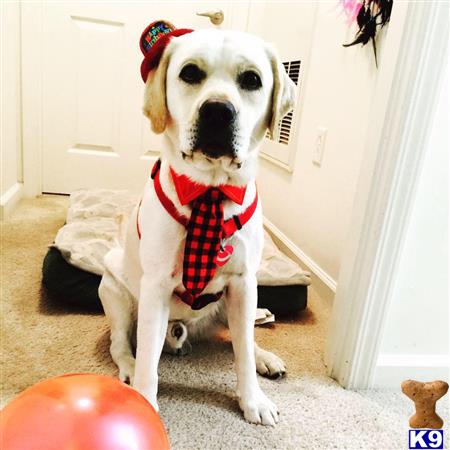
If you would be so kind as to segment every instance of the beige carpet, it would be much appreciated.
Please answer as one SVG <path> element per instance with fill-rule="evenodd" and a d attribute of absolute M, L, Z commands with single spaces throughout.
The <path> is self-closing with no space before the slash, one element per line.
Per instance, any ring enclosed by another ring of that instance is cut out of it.
<path fill-rule="evenodd" d="M 288 376 L 280 381 L 260 379 L 263 389 L 279 405 L 282 421 L 274 428 L 250 425 L 243 420 L 233 395 L 235 381 L 231 346 L 226 336 L 216 342 L 195 346 L 192 355 L 184 357 L 163 356 L 160 365 L 160 402 L 161 415 L 168 429 L 173 449 L 284 449 L 367 448 L 374 449 L 407 448 L 407 419 L 412 410 L 410 402 L 401 393 L 379 392 L 347 392 L 326 376 L 322 356 L 329 310 L 311 288 L 308 310 L 290 321 L 277 322 L 274 326 L 256 329 L 257 342 L 278 354 L 287 362 Z M 41 289 L 41 269 L 43 257 L 57 230 L 64 222 L 67 198 L 60 196 L 43 196 L 33 200 L 23 200 L 16 212 L 2 227 L 1 323 L 2 405 L 26 387 L 46 378 L 69 372 L 87 371 L 113 375 L 117 372 L 108 352 L 109 340 L 108 330 L 104 316 L 84 313 L 49 303 Z M 445 402 L 440 401 L 439 410 L 444 419 L 448 417 L 448 410 L 442 411 Z"/>

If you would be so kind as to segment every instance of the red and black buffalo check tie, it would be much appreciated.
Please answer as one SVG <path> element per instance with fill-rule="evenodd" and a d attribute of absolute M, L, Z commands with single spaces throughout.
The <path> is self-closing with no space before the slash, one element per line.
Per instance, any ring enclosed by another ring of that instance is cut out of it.
<path fill-rule="evenodd" d="M 217 255 L 221 247 L 221 243 L 224 219 L 223 216 L 223 204 L 224 194 L 218 189 L 214 188 L 210 188 L 202 195 L 196 198 L 192 203 L 192 211 L 191 216 L 187 225 L 187 234 L 184 253 L 183 270 L 183 284 L 186 289 L 185 295 L 189 296 L 193 299 L 197 298 L 209 282 L 214 276 L 216 269 L 216 263 Z"/>

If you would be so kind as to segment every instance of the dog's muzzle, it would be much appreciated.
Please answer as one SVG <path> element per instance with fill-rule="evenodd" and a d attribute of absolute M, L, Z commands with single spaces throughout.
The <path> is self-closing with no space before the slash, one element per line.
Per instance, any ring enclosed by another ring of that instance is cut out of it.
<path fill-rule="evenodd" d="M 195 147 L 195 148 L 201 151 L 207 156 L 213 158 L 218 158 L 222 156 L 235 157 L 234 138 L 234 131 L 237 113 L 232 103 L 228 101 L 216 100 L 207 100 L 200 106 Z"/>

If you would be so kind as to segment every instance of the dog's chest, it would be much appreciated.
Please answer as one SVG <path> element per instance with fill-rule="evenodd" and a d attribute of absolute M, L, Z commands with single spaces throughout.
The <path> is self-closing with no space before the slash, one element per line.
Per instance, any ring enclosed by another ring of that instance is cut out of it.
<path fill-rule="evenodd" d="M 224 245 L 232 245 L 234 249 L 233 253 L 225 264 L 217 267 L 213 277 L 206 286 L 202 294 L 214 294 L 221 293 L 224 297 L 231 277 L 243 273 L 245 269 L 245 263 L 248 254 L 249 248 L 240 236 L 234 236 L 225 241 Z M 184 239 L 180 246 L 180 251 L 178 255 L 176 264 L 173 265 L 171 276 L 173 277 L 176 286 L 173 293 L 170 308 L 170 320 L 182 320 L 187 322 L 216 314 L 219 307 L 219 302 L 214 302 L 198 310 L 192 310 L 189 306 L 182 302 L 177 294 L 184 292 L 185 288 L 182 281 L 183 277 L 184 245 Z"/>

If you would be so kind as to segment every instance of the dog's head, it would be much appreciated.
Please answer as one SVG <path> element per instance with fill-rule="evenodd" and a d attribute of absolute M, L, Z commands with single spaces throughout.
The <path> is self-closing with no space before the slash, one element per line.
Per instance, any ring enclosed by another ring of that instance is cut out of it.
<path fill-rule="evenodd" d="M 245 33 L 215 30 L 201 30 L 173 38 L 165 48 L 155 68 L 149 72 L 146 83 L 144 113 L 149 118 L 154 132 L 159 133 L 165 132 L 172 143 L 176 157 L 204 171 L 218 166 L 229 172 L 239 170 L 245 162 L 255 156 L 257 146 L 268 128 L 272 134 L 279 121 L 293 106 L 296 86 L 288 76 L 274 49 L 259 38 Z"/>

